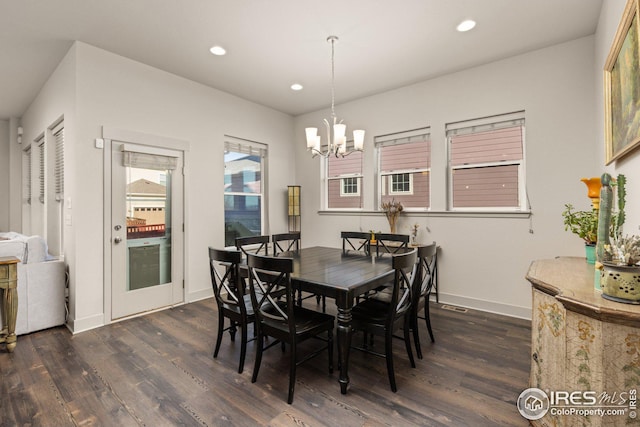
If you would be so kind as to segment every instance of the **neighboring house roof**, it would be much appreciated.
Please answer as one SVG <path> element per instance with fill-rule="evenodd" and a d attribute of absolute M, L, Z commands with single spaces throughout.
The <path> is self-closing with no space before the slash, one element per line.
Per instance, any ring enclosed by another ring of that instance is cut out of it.
<path fill-rule="evenodd" d="M 127 193 L 130 194 L 158 195 L 166 195 L 166 186 L 144 179 L 139 179 L 127 185 Z"/>

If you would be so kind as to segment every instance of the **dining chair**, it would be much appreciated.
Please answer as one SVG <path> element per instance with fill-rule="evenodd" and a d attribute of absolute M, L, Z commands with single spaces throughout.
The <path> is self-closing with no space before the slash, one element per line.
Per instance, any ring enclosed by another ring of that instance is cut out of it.
<path fill-rule="evenodd" d="M 379 256 L 381 251 L 383 253 L 388 253 L 395 254 L 405 252 L 405 250 L 408 246 L 410 236 L 401 234 L 381 233 L 375 233 L 376 245 L 376 255 Z"/>
<path fill-rule="evenodd" d="M 273 245 L 273 255 L 276 256 L 283 252 L 292 251 L 296 251 L 300 249 L 301 241 L 301 232 L 292 232 L 290 233 L 273 234 L 271 238 Z M 298 298 L 297 299 L 298 305 L 301 305 L 303 300 L 315 297 L 318 305 L 322 302 L 322 311 L 326 313 L 326 296 L 315 294 L 311 294 L 304 297 L 303 298 L 301 289 L 297 289 Z"/>
<path fill-rule="evenodd" d="M 273 246 L 273 255 L 275 256 L 282 252 L 296 250 L 300 250 L 301 238 L 301 232 L 292 232 L 288 233 L 273 234 L 271 238 Z"/>
<path fill-rule="evenodd" d="M 250 253 L 268 255 L 269 239 L 268 234 L 259 236 L 239 237 L 235 239 L 235 245 L 238 250 L 242 251 L 245 256 Z"/>
<path fill-rule="evenodd" d="M 228 330 L 230 335 L 231 341 L 235 341 L 236 327 L 241 327 L 241 347 L 238 373 L 242 373 L 245 361 L 247 342 L 247 329 L 249 325 L 255 322 L 255 318 L 249 294 L 245 294 L 244 286 L 241 286 L 239 265 L 241 261 L 241 252 L 216 249 L 209 247 L 209 263 L 211 278 L 214 294 L 218 309 L 218 332 L 213 357 L 217 358 L 224 332 Z M 224 328 L 225 318 L 229 319 L 230 323 L 229 327 Z M 221 275 L 219 271 L 224 269 L 225 273 Z"/>
<path fill-rule="evenodd" d="M 370 247 L 371 233 L 367 232 L 356 232 L 342 231 L 341 234 L 342 244 L 342 248 L 344 253 L 348 252 L 351 249 L 357 251 L 366 253 L 368 256 L 370 253 Z"/>
<path fill-rule="evenodd" d="M 298 365 L 328 349 L 328 360 L 329 372 L 333 373 L 333 339 L 334 317 L 330 315 L 305 308 L 295 304 L 290 274 L 293 272 L 293 259 L 284 257 L 272 257 L 250 254 L 247 260 L 250 278 L 249 282 L 251 299 L 256 318 L 257 348 L 252 379 L 252 383 L 256 382 L 260 368 L 263 352 L 279 343 L 282 345 L 289 344 L 289 387 L 287 401 L 290 405 L 293 401 L 296 371 Z M 298 359 L 298 344 L 310 338 L 317 338 L 327 343 L 320 348 Z M 278 299 L 279 295 L 278 289 L 282 287 L 286 288 L 285 297 Z M 265 337 L 272 337 L 276 340 L 272 342 L 265 341 Z M 326 339 L 320 336 L 326 331 Z"/>
<path fill-rule="evenodd" d="M 397 392 L 393 360 L 393 340 L 395 332 L 402 328 L 407 353 L 412 368 L 416 367 L 412 352 L 410 338 L 411 314 L 413 283 L 417 268 L 417 249 L 401 254 L 393 255 L 392 264 L 394 271 L 394 279 L 389 302 L 374 298 L 367 298 L 352 308 L 352 326 L 354 331 L 361 331 L 365 334 L 362 347 L 354 346 L 353 348 L 378 356 L 386 358 L 387 369 L 390 386 L 393 392 Z M 369 345 L 366 338 L 371 335 L 384 337 L 384 343 L 385 349 L 384 354 L 373 349 L 373 340 Z"/>
<path fill-rule="evenodd" d="M 414 284 L 414 301 L 412 306 L 411 319 L 411 328 L 413 332 L 415 346 L 417 355 L 419 359 L 423 358 L 421 350 L 418 329 L 418 318 L 424 319 L 432 342 L 435 342 L 430 319 L 429 304 L 430 297 L 437 274 L 437 244 L 434 242 L 428 245 L 418 247 L 417 252 L 418 264 L 417 275 Z M 420 310 L 424 310 L 424 317 L 419 316 Z"/>

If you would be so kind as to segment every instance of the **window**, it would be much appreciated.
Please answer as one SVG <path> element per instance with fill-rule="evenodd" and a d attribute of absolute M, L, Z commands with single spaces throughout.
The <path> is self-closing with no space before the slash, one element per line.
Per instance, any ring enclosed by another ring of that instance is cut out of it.
<path fill-rule="evenodd" d="M 363 153 L 358 151 L 344 157 L 329 156 L 326 160 L 327 173 L 326 177 L 327 197 L 327 203 L 326 205 L 328 209 L 361 209 L 363 204 L 362 201 L 362 165 Z"/>
<path fill-rule="evenodd" d="M 467 209 L 478 210 L 526 210 L 526 202 L 524 176 L 524 111 L 450 124 L 445 127 L 449 149 L 450 193 L 450 208 L 463 210 Z"/>
<path fill-rule="evenodd" d="M 267 221 L 264 217 L 265 207 L 263 202 L 265 191 L 265 171 L 267 155 L 267 145 L 228 136 L 225 136 L 224 169 L 224 201 L 225 223 L 225 246 L 235 246 L 235 238 L 265 234 L 264 225 Z"/>
<path fill-rule="evenodd" d="M 393 199 L 401 203 L 406 208 L 417 210 L 421 209 L 425 210 L 430 207 L 430 164 L 431 154 L 430 127 L 374 137 L 378 161 L 378 206 Z"/>

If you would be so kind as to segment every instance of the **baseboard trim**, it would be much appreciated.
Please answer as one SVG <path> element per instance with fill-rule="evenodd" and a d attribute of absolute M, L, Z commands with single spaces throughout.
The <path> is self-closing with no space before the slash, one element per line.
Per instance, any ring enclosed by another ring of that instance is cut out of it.
<path fill-rule="evenodd" d="M 507 316 L 529 320 L 531 320 L 532 313 L 532 309 L 528 307 L 517 306 L 491 301 L 467 297 L 458 295 L 439 293 L 439 302 L 441 303 L 448 304 Z M 432 302 L 435 298 L 432 294 Z"/>
<path fill-rule="evenodd" d="M 71 331 L 72 334 L 75 334 L 93 329 L 104 326 L 104 314 L 100 313 L 95 315 L 80 319 L 69 319 L 66 324 L 67 328 Z"/>
<path fill-rule="evenodd" d="M 187 303 L 195 302 L 201 300 L 213 297 L 213 291 L 210 287 L 209 289 L 202 290 L 189 293 L 187 296 Z"/>

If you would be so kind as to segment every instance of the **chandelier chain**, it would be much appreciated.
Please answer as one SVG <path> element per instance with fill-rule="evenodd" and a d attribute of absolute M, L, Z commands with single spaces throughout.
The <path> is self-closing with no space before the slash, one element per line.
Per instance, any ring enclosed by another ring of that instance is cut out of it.
<path fill-rule="evenodd" d="M 334 53 L 334 47 L 335 41 L 338 38 L 334 36 L 330 36 L 329 38 L 331 42 L 331 92 L 332 96 L 331 105 L 331 110 L 332 118 L 336 119 L 334 104 L 335 106 L 335 76 Z"/>

